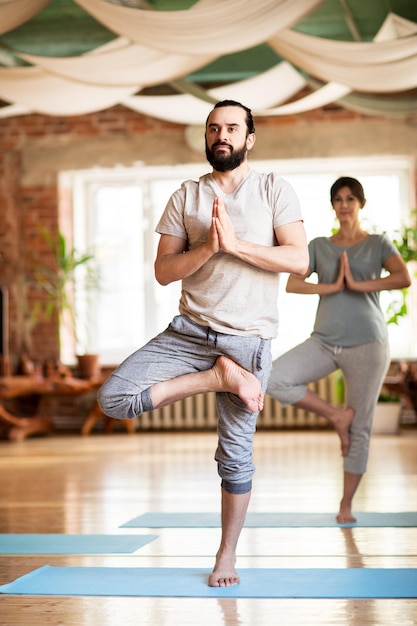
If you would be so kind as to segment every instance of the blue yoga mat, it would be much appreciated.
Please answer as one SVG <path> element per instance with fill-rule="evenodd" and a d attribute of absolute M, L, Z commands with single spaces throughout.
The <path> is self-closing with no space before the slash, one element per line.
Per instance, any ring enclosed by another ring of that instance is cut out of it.
<path fill-rule="evenodd" d="M 417 527 L 417 512 L 389 512 L 385 513 L 371 512 L 363 512 L 355 513 L 357 523 L 338 524 L 333 513 L 300 513 L 296 512 L 286 513 L 277 513 L 269 512 L 263 513 L 249 512 L 246 517 L 245 527 Z M 131 520 L 121 526 L 123 528 L 178 528 L 217 527 L 221 526 L 220 513 L 174 513 L 146 513 Z"/>
<path fill-rule="evenodd" d="M 0 554 L 107 554 L 111 553 L 124 554 L 131 553 L 157 538 L 159 535 L 84 535 L 50 534 L 0 534 Z"/>
<path fill-rule="evenodd" d="M 239 585 L 227 588 L 212 588 L 207 585 L 209 570 L 189 568 L 58 567 L 44 566 L 10 583 L 0 587 L 0 593 L 9 594 L 74 596 L 200 597 L 273 598 L 417 598 L 417 569 L 364 569 L 360 568 L 344 569 L 239 569 L 241 580 Z"/>

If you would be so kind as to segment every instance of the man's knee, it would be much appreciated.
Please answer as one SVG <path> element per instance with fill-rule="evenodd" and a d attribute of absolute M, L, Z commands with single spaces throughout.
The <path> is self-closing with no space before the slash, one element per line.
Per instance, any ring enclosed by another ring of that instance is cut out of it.
<path fill-rule="evenodd" d="M 97 401 L 100 408 L 105 415 L 118 419 L 131 419 L 142 414 L 143 412 L 153 410 L 153 407 L 150 394 L 150 388 L 138 393 L 132 393 L 124 389 L 118 380 L 110 377 L 97 392 Z"/>
<path fill-rule="evenodd" d="M 102 388 L 100 388 L 97 393 L 97 402 L 101 410 L 106 416 L 118 419 L 124 419 L 128 418 L 128 406 L 126 406 L 126 398 L 117 397 Z"/>

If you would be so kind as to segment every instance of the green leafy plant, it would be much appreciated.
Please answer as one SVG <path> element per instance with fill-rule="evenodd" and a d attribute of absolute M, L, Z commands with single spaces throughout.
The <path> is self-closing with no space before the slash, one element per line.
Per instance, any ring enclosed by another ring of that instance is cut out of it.
<path fill-rule="evenodd" d="M 417 261 L 417 210 L 413 210 L 411 214 L 414 220 L 415 226 L 404 226 L 402 230 L 392 239 L 405 263 L 408 263 Z M 404 288 L 400 290 L 396 290 L 397 297 L 393 295 L 393 297 L 386 310 L 387 320 L 387 324 L 394 324 L 398 325 L 400 318 L 408 314 L 407 300 L 408 288 Z"/>
<path fill-rule="evenodd" d="M 395 292 L 398 296 L 393 295 L 392 299 L 388 305 L 385 312 L 387 324 L 394 324 L 398 325 L 400 319 L 408 313 L 407 296 L 408 292 L 408 288 L 404 288 Z"/>
<path fill-rule="evenodd" d="M 69 245 L 63 233 L 59 231 L 54 235 L 42 228 L 41 233 L 52 253 L 52 261 L 51 265 L 41 262 L 34 263 L 33 269 L 34 284 L 37 289 L 42 291 L 42 298 L 36 301 L 31 314 L 39 319 L 51 319 L 53 315 L 57 315 L 60 327 L 65 324 L 68 326 L 76 345 L 79 340 L 77 330 L 77 319 L 75 305 L 76 288 L 80 288 L 85 293 L 99 288 L 98 275 L 93 262 L 95 256 L 91 253 L 79 253 L 76 248 Z"/>
<path fill-rule="evenodd" d="M 378 398 L 378 402 L 383 403 L 398 403 L 400 402 L 400 398 L 399 394 L 386 390 L 383 385 L 380 393 Z"/>
<path fill-rule="evenodd" d="M 411 214 L 412 214 L 415 224 L 414 226 L 405 226 L 399 234 L 393 240 L 403 259 L 407 263 L 414 261 L 417 261 L 417 210 L 413 210 Z"/>

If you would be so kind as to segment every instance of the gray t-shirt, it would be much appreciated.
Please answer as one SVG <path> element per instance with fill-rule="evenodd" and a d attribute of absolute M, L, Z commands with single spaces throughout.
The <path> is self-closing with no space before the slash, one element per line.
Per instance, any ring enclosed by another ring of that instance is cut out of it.
<path fill-rule="evenodd" d="M 197 181 L 188 180 L 172 195 L 156 228 L 156 232 L 186 239 L 188 248 L 192 250 L 206 241 L 211 223 L 214 197 L 222 197 L 229 216 L 239 239 L 265 246 L 278 245 L 274 232 L 274 228 L 302 219 L 299 201 L 289 183 L 275 173 L 265 174 L 251 170 L 232 194 L 225 194 L 215 181 L 212 174 L 206 174 Z M 277 335 L 278 323 L 277 303 L 279 274 L 260 269 L 223 252 L 219 252 L 208 260 L 197 272 L 182 281 L 182 292 L 179 307 L 180 313 L 200 324 L 219 332 L 237 335 L 246 335 L 273 338 Z"/>
<path fill-rule="evenodd" d="M 387 327 L 379 301 L 379 292 L 364 293 L 352 291 L 345 288 L 342 292 L 320 297 L 313 334 L 330 345 L 349 347 L 366 344 L 378 339 L 387 337 Z M 333 283 L 336 279 L 340 265 L 340 258 L 343 251 L 347 251 L 350 268 L 355 279 L 359 281 L 379 278 L 386 260 L 399 252 L 386 235 L 368 235 L 365 239 L 353 246 L 339 246 L 326 237 L 315 238 L 309 243 L 310 269 L 317 274 L 319 283 Z"/>

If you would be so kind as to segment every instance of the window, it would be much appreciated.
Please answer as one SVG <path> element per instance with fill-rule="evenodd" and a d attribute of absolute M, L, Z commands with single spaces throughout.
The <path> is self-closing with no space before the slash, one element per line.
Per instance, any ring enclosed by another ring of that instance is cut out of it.
<path fill-rule="evenodd" d="M 187 178 L 196 178 L 209 170 L 207 164 L 155 167 L 148 167 L 140 163 L 130 168 L 99 169 L 65 172 L 60 175 L 61 196 L 66 197 L 71 193 L 72 201 L 61 208 L 62 223 L 67 224 L 73 218 L 74 244 L 79 249 L 94 249 L 102 288 L 88 304 L 78 303 L 79 333 L 100 356 L 102 364 L 117 364 L 165 327 L 177 312 L 180 288 L 178 283 L 163 287 L 154 280 L 153 266 L 159 236 L 153 231 L 171 193 Z M 411 186 L 413 163 L 407 158 L 383 158 L 322 159 L 281 161 L 251 161 L 252 168 L 264 171 L 277 171 L 292 184 L 301 202 L 308 239 L 331 232 L 335 224 L 329 198 L 330 186 L 338 176 L 347 174 L 358 178 L 364 186 L 367 202 L 363 212 L 363 226 L 376 232 L 386 231 L 391 237 L 408 219 L 412 195 Z M 279 301 L 280 325 L 278 338 L 273 342 L 273 356 L 277 356 L 311 335 L 317 302 L 317 297 L 285 293 L 286 276 L 282 274 Z M 396 327 L 389 326 L 392 358 L 405 358 L 417 355 L 416 324 L 411 314 Z M 72 362 L 75 347 L 68 344 L 62 357 L 65 362 Z M 393 294 L 383 292 L 381 296 L 382 307 L 386 307 Z"/>

